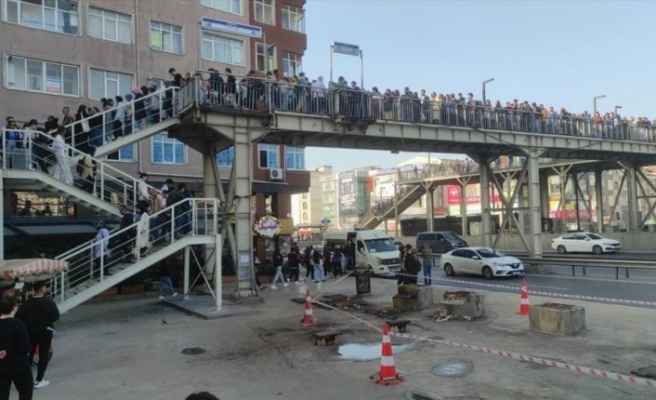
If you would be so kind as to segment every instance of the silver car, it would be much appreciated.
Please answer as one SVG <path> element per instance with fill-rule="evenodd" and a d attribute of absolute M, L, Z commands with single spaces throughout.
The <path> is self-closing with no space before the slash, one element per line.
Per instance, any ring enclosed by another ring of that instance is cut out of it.
<path fill-rule="evenodd" d="M 447 276 L 452 276 L 457 273 L 462 273 L 479 274 L 488 279 L 495 277 L 503 277 L 520 276 L 524 275 L 524 266 L 520 259 L 506 255 L 494 249 L 486 247 L 466 247 L 453 250 L 441 256 L 440 265 Z"/>

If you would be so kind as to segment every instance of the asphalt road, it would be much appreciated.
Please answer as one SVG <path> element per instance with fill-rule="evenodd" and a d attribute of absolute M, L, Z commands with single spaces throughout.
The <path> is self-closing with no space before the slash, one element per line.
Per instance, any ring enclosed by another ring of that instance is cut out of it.
<path fill-rule="evenodd" d="M 600 255 L 596 255 L 588 253 L 568 253 L 562 255 L 550 250 L 544 250 L 543 256 L 546 258 L 581 258 L 590 259 L 629 260 L 652 261 L 656 262 L 656 252 L 630 252 L 608 253 Z M 514 255 L 528 255 L 524 252 L 505 251 L 501 250 L 502 252 Z"/>
<path fill-rule="evenodd" d="M 638 278 L 632 280 L 621 279 L 615 281 L 613 272 L 612 280 L 602 276 L 591 277 L 590 271 L 586 277 L 580 276 L 575 277 L 558 274 L 546 275 L 526 275 L 529 290 L 563 294 L 581 295 L 616 299 L 650 301 L 656 302 L 656 270 L 653 274 L 654 280 Z M 519 294 L 520 278 L 501 278 L 488 281 L 479 276 L 459 274 L 452 278 L 461 281 L 468 281 L 474 284 L 459 283 L 440 281 L 435 281 L 434 284 L 439 285 L 513 293 Z M 514 287 L 518 289 L 489 288 L 476 285 L 476 283 L 488 283 Z M 434 267 L 433 272 L 434 277 L 446 277 L 439 267 Z M 654 307 L 643 306 L 649 309 Z"/>

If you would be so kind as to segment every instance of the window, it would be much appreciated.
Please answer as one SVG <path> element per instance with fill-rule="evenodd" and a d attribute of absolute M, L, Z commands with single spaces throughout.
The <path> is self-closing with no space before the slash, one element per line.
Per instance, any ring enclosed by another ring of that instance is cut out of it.
<path fill-rule="evenodd" d="M 135 161 L 135 150 L 134 152 L 135 144 L 129 145 L 120 149 L 116 152 L 108 154 L 106 158 L 107 160 L 131 162 Z"/>
<path fill-rule="evenodd" d="M 288 146 L 285 148 L 286 154 L 286 169 L 291 170 L 305 170 L 304 159 L 305 161 L 304 153 L 304 149 L 302 148 Z"/>
<path fill-rule="evenodd" d="M 94 7 L 89 7 L 88 24 L 88 35 L 92 37 L 126 44 L 132 44 L 132 16 L 102 9 Z"/>
<path fill-rule="evenodd" d="M 201 0 L 201 5 L 212 8 L 222 11 L 230 13 L 242 15 L 241 6 L 241 0 Z"/>
<path fill-rule="evenodd" d="M 282 28 L 302 33 L 305 33 L 304 16 L 304 10 L 301 8 L 289 5 L 282 5 Z"/>
<path fill-rule="evenodd" d="M 202 56 L 204 59 L 227 64 L 240 65 L 244 65 L 243 54 L 243 41 L 232 39 L 206 33 L 203 33 L 202 38 Z"/>
<path fill-rule="evenodd" d="M 262 23 L 273 25 L 275 25 L 275 4 L 274 0 L 254 0 L 254 10 L 255 20 Z"/>
<path fill-rule="evenodd" d="M 265 58 L 264 43 L 256 43 L 256 67 L 258 71 L 263 72 L 268 72 L 272 71 L 276 69 L 276 65 L 275 46 L 268 46 L 266 61 Z"/>
<path fill-rule="evenodd" d="M 169 138 L 167 134 L 156 134 L 152 139 L 152 144 L 151 159 L 153 163 L 174 164 L 186 164 L 186 154 L 185 145 L 181 142 L 174 138 Z"/>
<path fill-rule="evenodd" d="M 73 35 L 77 35 L 79 23 L 78 10 L 78 2 L 66 0 L 4 0 L 5 8 L 3 14 L 6 22 L 17 24 L 28 27 L 43 30 Z"/>
<path fill-rule="evenodd" d="M 235 155 L 234 151 L 234 147 L 231 147 L 227 149 L 222 151 L 217 154 L 217 164 L 218 166 L 227 167 L 231 167 L 234 163 Z"/>
<path fill-rule="evenodd" d="M 52 94 L 61 94 L 66 95 L 79 96 L 79 67 L 75 66 L 37 60 L 22 58 L 9 55 L 6 59 L 5 76 L 5 86 L 10 89 L 41 92 Z"/>
<path fill-rule="evenodd" d="M 308 208 L 308 203 L 306 202 L 302 202 L 302 208 L 303 210 L 307 210 Z"/>
<path fill-rule="evenodd" d="M 150 45 L 151 49 L 177 54 L 183 54 L 182 39 L 182 27 L 154 21 L 150 21 Z"/>
<path fill-rule="evenodd" d="M 288 52 L 283 52 L 283 72 L 285 76 L 291 77 L 298 74 L 302 71 L 301 66 L 301 56 L 297 54 Z"/>
<path fill-rule="evenodd" d="M 278 168 L 277 153 L 277 146 L 272 144 L 258 144 L 259 160 L 259 167 L 264 169 L 271 168 Z"/>
<path fill-rule="evenodd" d="M 95 100 L 99 100 L 103 98 L 112 98 L 119 95 L 122 96 L 127 93 L 130 93 L 133 86 L 133 75 L 95 69 L 90 69 L 90 77 L 89 98 Z"/>
<path fill-rule="evenodd" d="M 306 221 L 309 219 L 309 216 L 307 212 L 303 212 L 302 217 L 303 220 Z"/>

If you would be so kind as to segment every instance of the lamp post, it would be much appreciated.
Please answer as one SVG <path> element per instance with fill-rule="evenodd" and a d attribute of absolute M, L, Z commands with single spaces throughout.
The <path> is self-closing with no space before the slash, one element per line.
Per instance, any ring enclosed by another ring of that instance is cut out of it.
<path fill-rule="evenodd" d="M 486 100 L 486 84 L 491 82 L 494 81 L 494 78 L 489 78 L 491 79 L 484 80 L 482 83 L 482 100 L 483 106 L 485 106 Z"/>
<path fill-rule="evenodd" d="M 617 118 L 618 115 L 618 110 L 623 108 L 621 107 L 623 106 L 617 105 L 615 106 L 614 107 L 614 113 Z"/>
<path fill-rule="evenodd" d="M 597 100 L 600 99 L 604 98 L 607 96 L 605 95 L 598 95 L 593 97 L 593 116 L 597 111 Z"/>

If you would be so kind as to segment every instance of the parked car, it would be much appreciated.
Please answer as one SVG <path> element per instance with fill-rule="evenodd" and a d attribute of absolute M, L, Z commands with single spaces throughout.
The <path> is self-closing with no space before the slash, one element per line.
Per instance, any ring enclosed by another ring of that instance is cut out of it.
<path fill-rule="evenodd" d="M 587 232 L 577 232 L 563 235 L 552 240 L 551 248 L 559 253 L 564 254 L 570 252 L 580 252 L 593 253 L 598 255 L 607 252 L 619 252 L 621 249 L 621 243 L 617 240 L 605 238 L 595 233 Z"/>
<path fill-rule="evenodd" d="M 416 241 L 416 249 L 419 249 L 427 245 L 431 248 L 432 252 L 438 254 L 443 254 L 455 249 L 468 246 L 467 242 L 451 231 L 439 231 L 437 232 L 425 232 L 417 234 Z"/>
<path fill-rule="evenodd" d="M 524 266 L 520 259 L 506 255 L 494 249 L 486 247 L 466 247 L 464 248 L 456 249 L 442 255 L 440 262 L 441 267 L 447 276 L 452 276 L 458 272 L 463 273 L 479 274 L 488 279 L 495 277 L 507 277 L 524 275 Z"/>

